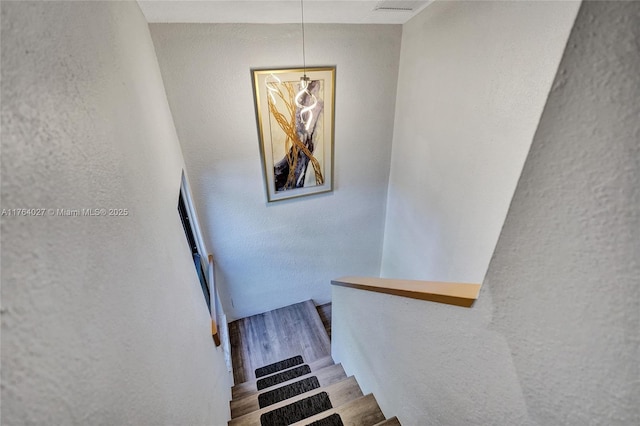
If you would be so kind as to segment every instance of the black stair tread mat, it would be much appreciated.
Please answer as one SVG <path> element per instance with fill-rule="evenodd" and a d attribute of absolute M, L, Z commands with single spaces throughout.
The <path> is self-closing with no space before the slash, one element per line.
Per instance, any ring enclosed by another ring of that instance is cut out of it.
<path fill-rule="evenodd" d="M 339 414 L 335 413 L 334 414 L 309 424 L 306 426 L 344 426 L 344 423 L 343 423 Z"/>
<path fill-rule="evenodd" d="M 327 392 L 321 392 L 321 393 L 311 396 L 276 409 L 261 415 L 260 420 L 262 426 L 286 426 L 333 408 Z"/>
<path fill-rule="evenodd" d="M 258 396 L 258 400 L 260 408 L 263 408 L 276 403 L 310 391 L 321 387 L 316 376 L 312 376 L 279 388 L 263 393 Z"/>
<path fill-rule="evenodd" d="M 296 378 L 308 374 L 312 372 L 309 366 L 305 364 L 301 366 L 290 369 L 264 378 L 260 379 L 256 382 L 257 390 L 261 390 Z"/>
<path fill-rule="evenodd" d="M 287 369 L 304 363 L 302 356 L 299 355 L 297 356 L 258 368 L 255 370 L 255 374 L 256 378 L 258 378 L 275 373 L 279 371 Z"/>

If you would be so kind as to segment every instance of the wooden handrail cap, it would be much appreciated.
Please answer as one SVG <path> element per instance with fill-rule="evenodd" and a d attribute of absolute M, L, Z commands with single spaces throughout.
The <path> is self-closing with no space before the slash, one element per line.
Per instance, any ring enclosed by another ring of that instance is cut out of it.
<path fill-rule="evenodd" d="M 471 307 L 478 297 L 481 285 L 476 283 L 463 283 L 396 279 L 369 277 L 348 276 L 332 280 L 332 284 L 334 285 L 412 298 L 466 307 Z"/>

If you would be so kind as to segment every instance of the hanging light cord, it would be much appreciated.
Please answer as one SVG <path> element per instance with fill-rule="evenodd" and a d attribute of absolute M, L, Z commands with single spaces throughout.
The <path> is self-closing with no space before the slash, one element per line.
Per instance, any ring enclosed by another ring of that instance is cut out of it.
<path fill-rule="evenodd" d="M 305 39 L 304 18 L 304 9 L 303 0 L 301 0 L 301 14 L 302 40 L 303 60 L 303 74 L 306 79 L 306 67 L 305 46 Z"/>

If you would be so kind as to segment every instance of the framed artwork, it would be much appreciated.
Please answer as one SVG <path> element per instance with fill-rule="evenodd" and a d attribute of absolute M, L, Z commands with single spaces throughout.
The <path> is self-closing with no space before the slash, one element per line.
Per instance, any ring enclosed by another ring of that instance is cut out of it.
<path fill-rule="evenodd" d="M 318 67 L 302 69 L 252 69 L 254 97 L 261 154 L 268 202 L 272 202 L 291 198 L 332 191 L 333 187 L 333 159 L 335 67 Z"/>

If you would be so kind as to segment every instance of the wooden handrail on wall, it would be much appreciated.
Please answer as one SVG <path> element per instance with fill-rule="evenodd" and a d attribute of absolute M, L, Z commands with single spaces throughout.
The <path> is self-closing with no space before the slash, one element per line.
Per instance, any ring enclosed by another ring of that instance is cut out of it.
<path fill-rule="evenodd" d="M 481 285 L 473 283 L 459 283 L 390 279 L 386 278 L 361 277 L 341 277 L 330 282 L 334 285 L 353 288 L 412 298 L 465 307 L 471 307 L 478 297 Z"/>
<path fill-rule="evenodd" d="M 212 254 L 209 254 L 208 259 L 208 274 L 210 290 L 211 320 L 212 337 L 216 346 L 220 346 L 221 342 L 218 330 L 216 308 L 217 296 L 217 292 L 215 287 L 214 276 L 214 259 Z"/>

